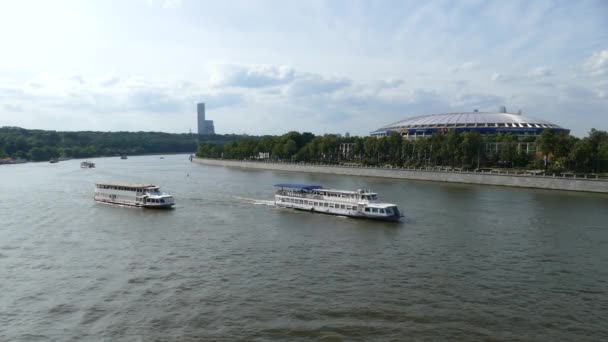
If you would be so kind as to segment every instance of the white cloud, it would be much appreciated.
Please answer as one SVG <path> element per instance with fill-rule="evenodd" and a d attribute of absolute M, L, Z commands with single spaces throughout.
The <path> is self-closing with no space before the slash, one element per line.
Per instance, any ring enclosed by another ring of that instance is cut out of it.
<path fill-rule="evenodd" d="M 530 81 L 538 82 L 542 79 L 551 77 L 555 75 L 554 71 L 548 67 L 536 67 L 528 71 L 520 74 L 507 74 L 498 72 L 492 73 L 491 80 L 495 82 L 507 83 L 516 82 L 532 82 Z"/>
<path fill-rule="evenodd" d="M 537 67 L 528 72 L 526 76 L 530 78 L 540 78 L 544 77 L 553 76 L 554 74 L 553 70 L 551 68 L 545 67 Z"/>
<path fill-rule="evenodd" d="M 465 72 L 473 71 L 479 67 L 479 63 L 474 61 L 469 61 L 455 67 L 453 67 L 451 71 L 454 73 Z"/>
<path fill-rule="evenodd" d="M 261 65 L 242 66 L 237 65 L 225 65 L 221 66 L 216 66 L 212 71 L 212 84 L 222 87 L 264 88 L 288 83 L 294 81 L 295 73 L 292 67 L 285 66 Z"/>
<path fill-rule="evenodd" d="M 162 6 L 164 8 L 176 8 L 181 6 L 182 4 L 182 0 L 164 0 Z"/>
<path fill-rule="evenodd" d="M 348 87 L 352 84 L 351 80 L 344 78 L 338 78 L 332 77 L 328 78 L 313 74 L 308 73 L 304 74 L 299 74 L 296 78 L 286 89 L 286 94 L 295 97 L 331 94 L 335 92 Z"/>
<path fill-rule="evenodd" d="M 163 8 L 169 9 L 173 9 L 178 8 L 182 6 L 182 0 L 146 0 L 146 4 L 153 6 L 159 6 Z"/>
<path fill-rule="evenodd" d="M 608 49 L 606 49 L 595 53 L 585 61 L 584 66 L 587 72 L 593 76 L 601 76 L 608 73 Z"/>

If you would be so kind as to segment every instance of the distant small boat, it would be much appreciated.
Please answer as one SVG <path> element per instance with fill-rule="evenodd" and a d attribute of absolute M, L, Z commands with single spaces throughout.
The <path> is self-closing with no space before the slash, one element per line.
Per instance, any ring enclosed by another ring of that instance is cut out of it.
<path fill-rule="evenodd" d="M 121 157 L 119 158 L 123 159 L 127 159 L 127 156 L 125 155 L 121 155 Z"/>
<path fill-rule="evenodd" d="M 164 159 L 165 158 L 161 156 L 160 159 Z"/>
<path fill-rule="evenodd" d="M 83 161 L 82 163 L 81 161 L 80 167 L 83 168 L 95 168 L 95 163 L 87 161 Z"/>
<path fill-rule="evenodd" d="M 49 163 L 57 163 L 59 162 L 57 158 L 53 158 L 49 160 Z"/>

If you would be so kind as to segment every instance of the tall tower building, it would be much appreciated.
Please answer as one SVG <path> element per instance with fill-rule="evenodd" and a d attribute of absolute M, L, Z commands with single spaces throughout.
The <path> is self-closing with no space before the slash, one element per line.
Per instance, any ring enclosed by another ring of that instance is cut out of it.
<path fill-rule="evenodd" d="M 198 134 L 201 135 L 206 135 L 215 134 L 214 128 L 214 124 L 212 120 L 206 120 L 205 117 L 205 103 L 198 103 L 197 106 Z"/>

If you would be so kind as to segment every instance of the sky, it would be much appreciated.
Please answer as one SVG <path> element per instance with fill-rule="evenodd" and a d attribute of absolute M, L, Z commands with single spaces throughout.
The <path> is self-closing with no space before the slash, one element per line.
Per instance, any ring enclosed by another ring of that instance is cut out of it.
<path fill-rule="evenodd" d="M 280 134 L 293 130 L 326 133 L 365 135 L 381 126 L 413 116 L 446 112 L 495 111 L 501 106 L 569 128 L 575 136 L 584 136 L 592 128 L 608 130 L 608 1 L 465 1 L 338 1 L 308 1 L 94 0 L 0 0 L 0 126 L 16 126 L 33 129 L 65 130 L 196 132 L 196 102 L 206 102 L 207 118 L 214 120 L 217 133 Z"/>

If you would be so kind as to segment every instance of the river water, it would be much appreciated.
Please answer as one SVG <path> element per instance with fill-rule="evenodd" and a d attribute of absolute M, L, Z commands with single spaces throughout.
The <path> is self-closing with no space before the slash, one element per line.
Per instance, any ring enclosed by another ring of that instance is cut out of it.
<path fill-rule="evenodd" d="M 455 341 L 601 341 L 608 337 L 608 196 L 594 194 L 268 171 L 216 167 L 190 163 L 185 155 L 94 159 L 97 169 L 79 169 L 79 160 L 0 166 L 0 341 L 204 341 L 208 340 L 279 341 Z M 401 224 L 367 221 L 273 208 L 268 201 L 272 200 L 274 182 L 318 183 L 330 188 L 347 189 L 367 188 L 379 192 L 382 199 L 398 204 L 406 216 Z M 175 210 L 159 211 L 95 204 L 92 198 L 96 180 L 156 183 L 176 197 Z"/>

